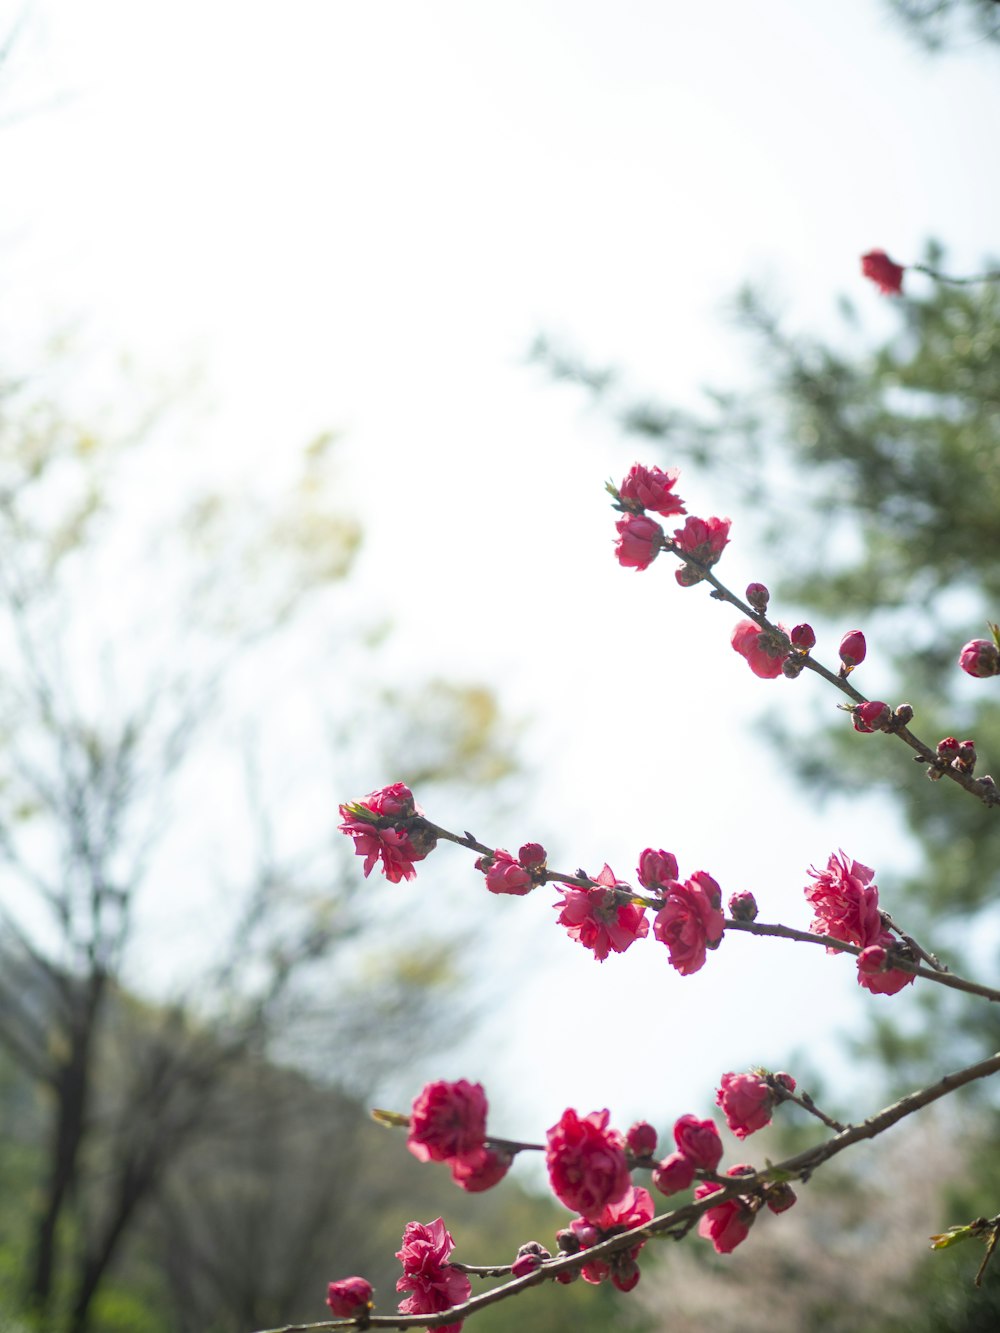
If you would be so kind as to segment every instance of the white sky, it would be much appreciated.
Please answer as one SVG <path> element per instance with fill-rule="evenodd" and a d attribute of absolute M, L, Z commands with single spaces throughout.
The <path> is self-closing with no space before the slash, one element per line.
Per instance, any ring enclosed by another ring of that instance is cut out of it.
<path fill-rule="evenodd" d="M 0 133 L 1 344 L 14 348 L 68 322 L 96 361 L 123 351 L 153 374 L 200 365 L 215 403 L 202 446 L 206 468 L 235 485 L 279 474 L 287 451 L 326 426 L 344 431 L 345 494 L 366 528 L 353 603 L 396 621 L 385 675 L 445 674 L 493 682 L 525 730 L 532 777 L 524 809 L 505 811 L 477 835 L 507 847 L 541 836 L 558 866 L 631 874 L 646 844 L 675 850 L 684 874 L 704 867 L 729 891 L 755 889 L 765 917 L 805 925 L 804 870 L 840 846 L 877 868 L 901 865 L 899 834 L 878 805 L 822 816 L 783 783 L 775 755 L 748 731 L 757 707 L 819 683 L 758 682 L 727 646 L 733 618 L 697 590 L 680 590 L 665 567 L 637 575 L 616 566 L 604 479 L 621 477 L 636 454 L 576 396 L 522 365 L 536 332 L 563 334 L 597 361 L 616 361 L 663 400 L 697 405 L 699 386 L 746 375 L 739 343 L 723 324 L 724 303 L 746 279 L 769 282 L 800 327 L 829 328 L 836 295 L 848 291 L 876 329 L 891 326 L 885 302 L 858 277 L 858 255 L 878 244 L 905 261 L 937 234 L 964 272 L 996 244 L 998 87 L 988 50 L 926 62 L 871 0 L 714 0 L 713 4 L 564 0 L 229 3 L 38 0 L 16 53 L 1 111 L 10 116 L 61 96 L 59 105 L 10 121 Z M 569 1104 L 664 1121 L 705 1103 L 723 1070 L 782 1061 L 795 1044 L 827 1058 L 857 1009 L 853 970 L 814 951 L 735 937 L 693 979 L 678 979 L 651 941 L 601 966 L 552 925 L 549 901 L 510 904 L 481 899 L 481 919 L 501 966 L 488 1036 L 427 1066 L 426 1077 L 482 1077 L 510 1134 L 536 1135 Z M 371 891 L 413 896 L 423 913 L 478 877 L 448 848 L 423 866 L 415 886 Z M 730 505 L 734 537 L 720 572 L 737 588 L 773 573 L 742 537 L 749 515 Z M 717 513 L 710 480 L 687 473 L 679 486 L 692 512 Z M 462 828 L 468 821 L 459 799 L 429 815 Z"/>

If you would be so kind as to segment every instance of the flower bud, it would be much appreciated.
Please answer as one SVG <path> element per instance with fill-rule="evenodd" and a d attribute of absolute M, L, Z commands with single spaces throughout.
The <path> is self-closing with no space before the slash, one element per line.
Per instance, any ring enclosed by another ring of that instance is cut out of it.
<path fill-rule="evenodd" d="M 518 853 L 518 859 L 521 865 L 527 869 L 532 870 L 542 867 L 546 861 L 546 851 L 540 843 L 530 842 L 521 846 Z"/>
<path fill-rule="evenodd" d="M 786 1181 L 772 1185 L 767 1191 L 766 1200 L 768 1208 L 775 1214 L 780 1214 L 794 1205 L 797 1201 L 797 1197 L 794 1191 Z"/>
<path fill-rule="evenodd" d="M 773 1082 L 790 1094 L 795 1092 L 796 1085 L 796 1081 L 794 1077 L 785 1072 L 776 1072 L 773 1076 Z"/>
<path fill-rule="evenodd" d="M 1000 674 L 1000 650 L 992 640 L 976 639 L 965 644 L 960 653 L 958 663 L 962 670 L 974 677 L 983 678 Z"/>
<path fill-rule="evenodd" d="M 753 894 L 748 891 L 741 891 L 732 894 L 729 899 L 728 904 L 730 915 L 734 920 L 749 922 L 755 920 L 758 914 L 758 906 Z"/>
<path fill-rule="evenodd" d="M 887 969 L 888 955 L 887 950 L 881 945 L 871 945 L 862 950 L 857 959 L 857 966 L 860 973 L 866 974 L 883 972 Z"/>
<path fill-rule="evenodd" d="M 512 1277 L 520 1277 L 537 1270 L 541 1265 L 543 1261 L 551 1258 L 551 1253 L 536 1241 L 532 1241 L 524 1244 L 520 1247 L 511 1269 Z"/>
<path fill-rule="evenodd" d="M 327 1304 L 335 1318 L 347 1318 L 354 1317 L 372 1308 L 373 1287 L 366 1279 L 354 1276 L 328 1284 Z"/>
<path fill-rule="evenodd" d="M 866 643 L 864 633 L 860 630 L 852 630 L 843 636 L 839 649 L 839 655 L 844 666 L 849 670 L 863 662 L 866 656 Z"/>
<path fill-rule="evenodd" d="M 577 1254 L 583 1247 L 580 1237 L 570 1227 L 557 1230 L 556 1235 L 557 1246 L 561 1254 L 570 1255 Z"/>
<path fill-rule="evenodd" d="M 763 614 L 767 610 L 770 594 L 766 586 L 758 582 L 753 582 L 746 587 L 746 600 L 755 610 Z"/>
<path fill-rule="evenodd" d="M 862 274 L 877 285 L 883 295 L 901 295 L 905 267 L 895 262 L 881 249 L 874 249 L 861 257 Z"/>
<path fill-rule="evenodd" d="M 816 645 L 816 637 L 813 628 L 806 622 L 793 627 L 790 633 L 790 637 L 793 647 L 801 651 L 808 651 Z"/>
<path fill-rule="evenodd" d="M 626 1141 L 629 1148 L 637 1158 L 650 1157 L 655 1151 L 657 1144 L 658 1136 L 654 1127 L 646 1121 L 640 1121 L 633 1124 L 627 1132 Z"/>
<path fill-rule="evenodd" d="M 945 737 L 937 743 L 936 750 L 939 759 L 948 764 L 959 755 L 959 743 L 955 737 Z"/>
<path fill-rule="evenodd" d="M 657 1190 L 666 1195 L 670 1195 L 689 1188 L 694 1180 L 695 1164 L 680 1151 L 673 1153 L 658 1164 L 652 1173 L 652 1183 Z"/>
<path fill-rule="evenodd" d="M 958 749 L 958 754 L 954 764 L 969 775 L 973 772 L 977 758 L 977 754 L 974 741 L 970 739 L 961 742 Z"/>
<path fill-rule="evenodd" d="M 656 891 L 677 880 L 678 867 L 675 855 L 660 849 L 645 848 L 640 855 L 637 871 L 637 877 L 641 885 L 648 890 Z"/>
<path fill-rule="evenodd" d="M 914 716 L 914 711 L 911 705 L 904 703 L 893 709 L 893 716 L 896 722 L 902 726 L 907 726 Z"/>
<path fill-rule="evenodd" d="M 649 566 L 659 553 L 662 545 L 664 534 L 661 526 L 646 516 L 633 514 L 617 522 L 616 528 L 619 535 L 616 544 L 616 556 L 623 567 L 644 570 Z"/>
<path fill-rule="evenodd" d="M 852 720 L 855 730 L 859 732 L 869 733 L 882 729 L 891 716 L 888 705 L 881 701 L 868 701 L 853 707 L 852 712 Z"/>

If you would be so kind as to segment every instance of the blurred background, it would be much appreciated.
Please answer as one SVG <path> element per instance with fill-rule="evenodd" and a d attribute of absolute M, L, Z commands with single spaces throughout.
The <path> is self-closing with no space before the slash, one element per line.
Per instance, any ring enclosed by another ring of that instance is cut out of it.
<path fill-rule="evenodd" d="M 746 936 L 727 939 L 696 977 L 679 978 L 652 939 L 600 964 L 553 923 L 552 898 L 493 899 L 464 851 L 443 845 L 406 885 L 366 879 L 337 828 L 337 804 L 403 779 L 435 822 L 503 848 L 541 840 L 553 866 L 631 878 L 646 845 L 758 897 L 762 918 L 807 927 L 806 870 L 839 849 L 875 868 L 885 906 L 959 970 L 996 974 L 997 841 L 982 810 L 875 737 L 856 736 L 817 679 L 758 681 L 728 646 L 734 617 L 659 563 L 641 576 L 616 565 L 606 482 L 637 461 L 679 468 L 688 512 L 733 518 L 720 576 L 735 589 L 762 580 L 783 623 L 811 619 L 827 663 L 846 629 L 864 627 L 870 648 L 858 688 L 915 707 L 919 736 L 974 736 L 986 772 L 1000 750 L 993 683 L 957 678 L 956 654 L 1000 604 L 1000 340 L 996 284 L 946 285 L 909 272 L 899 299 L 862 280 L 858 256 L 873 247 L 965 277 L 996 265 L 999 6 L 990 0 L 664 3 L 234 3 L 0 2 L 0 1157 L 0 1330 L 238 1333 L 323 1316 L 326 1281 L 364 1272 L 390 1310 L 403 1225 L 444 1215 L 466 1262 L 501 1263 L 566 1221 L 529 1160 L 488 1196 L 467 1197 L 367 1119 L 372 1104 L 404 1110 L 429 1078 L 483 1081 L 497 1134 L 537 1140 L 567 1105 L 668 1128 L 686 1111 L 710 1114 L 720 1074 L 758 1064 L 791 1070 L 830 1111 L 855 1117 L 997 1045 L 990 1015 L 915 987 L 890 1000 L 861 993 L 845 960 Z M 929 1233 L 997 1208 L 995 1095 L 982 1091 L 810 1185 L 794 1213 L 766 1221 L 724 1266 L 693 1243 L 649 1259 L 633 1296 L 577 1286 L 532 1294 L 531 1328 L 996 1328 L 1000 1299 L 962 1251 L 924 1258 Z M 753 1147 L 759 1159 L 812 1140 L 788 1122 Z M 478 1318 L 484 1333 L 506 1327 L 503 1307 Z"/>

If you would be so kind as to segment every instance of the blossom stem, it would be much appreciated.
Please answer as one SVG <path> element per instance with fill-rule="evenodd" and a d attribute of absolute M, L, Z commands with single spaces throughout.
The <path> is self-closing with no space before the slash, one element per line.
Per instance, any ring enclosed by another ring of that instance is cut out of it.
<path fill-rule="evenodd" d="M 727 918 L 724 923 L 725 930 L 736 930 L 754 934 L 794 940 L 821 945 L 827 948 L 858 955 L 863 951 L 860 947 L 829 936 L 777 924 L 763 923 L 759 921 L 748 922 Z M 893 963 L 893 968 L 902 971 L 911 972 L 917 976 L 1000 1004 L 1000 990 L 968 980 L 948 971 L 940 971 L 901 960 Z"/>
<path fill-rule="evenodd" d="M 690 1231 L 705 1212 L 739 1195 L 752 1195 L 774 1180 L 794 1178 L 806 1182 L 818 1167 L 856 1143 L 876 1137 L 905 1118 L 963 1086 L 1000 1072 L 1000 1052 L 904 1097 L 857 1125 L 850 1125 L 826 1141 L 752 1175 L 729 1178 L 721 1190 L 656 1217 L 642 1225 L 617 1234 L 574 1255 L 559 1256 L 543 1262 L 538 1269 L 471 1298 L 438 1314 L 404 1315 L 369 1315 L 368 1328 L 435 1328 L 467 1318 L 534 1285 L 590 1263 L 609 1260 L 612 1256 L 654 1236 L 681 1236 Z M 264 1333 L 323 1333 L 359 1327 L 357 1320 L 337 1320 L 272 1328 Z"/>
<path fill-rule="evenodd" d="M 783 1100 L 796 1103 L 809 1113 L 818 1119 L 828 1127 L 838 1132 L 842 1132 L 848 1127 L 829 1116 L 818 1107 L 808 1093 L 797 1094 L 785 1092 Z"/>
<path fill-rule="evenodd" d="M 1000 270 L 993 270 L 977 275 L 958 277 L 944 274 L 926 265 L 920 264 L 912 264 L 905 266 L 912 271 L 923 273 L 936 281 L 953 285 L 971 285 L 981 282 L 1000 281 Z"/>
<path fill-rule="evenodd" d="M 915 752 L 915 760 L 928 765 L 931 773 L 948 777 L 980 800 L 988 807 L 1000 806 L 1000 789 L 990 780 L 978 779 L 949 765 L 942 766 L 936 751 L 916 736 L 902 723 L 894 719 L 884 728 L 891 734 L 898 737 Z M 712 589 L 711 596 L 732 605 L 774 638 L 788 638 L 779 627 L 733 592 L 721 582 L 706 563 L 682 551 L 675 542 L 667 540 L 663 546 L 685 563 L 695 567 Z M 848 678 L 833 672 L 808 654 L 801 657 L 801 666 L 817 674 L 858 704 L 871 702 L 849 683 Z"/>

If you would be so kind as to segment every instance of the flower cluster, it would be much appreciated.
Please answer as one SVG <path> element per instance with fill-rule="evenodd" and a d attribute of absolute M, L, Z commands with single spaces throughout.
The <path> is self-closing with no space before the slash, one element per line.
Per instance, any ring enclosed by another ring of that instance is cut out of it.
<path fill-rule="evenodd" d="M 411 791 L 402 783 L 395 783 L 371 793 L 361 800 L 340 805 L 339 810 L 344 821 L 338 829 L 354 839 L 356 855 L 364 857 L 364 876 L 368 876 L 377 861 L 381 860 L 384 874 L 389 882 L 396 883 L 416 877 L 414 863 L 423 859 L 436 846 L 437 836 L 421 821 L 423 812 L 416 804 Z"/>
<path fill-rule="evenodd" d="M 878 888 L 872 881 L 874 872 L 859 862 L 847 859 L 842 851 L 830 855 L 825 871 L 812 868 L 808 872 L 816 882 L 803 890 L 814 910 L 813 931 L 861 948 L 863 952 L 858 961 L 858 980 L 863 987 L 877 994 L 894 994 L 915 980 L 914 973 L 891 966 L 893 953 L 899 954 L 900 949 L 884 922 L 879 907 Z"/>
<path fill-rule="evenodd" d="M 413 1222 L 407 1223 L 402 1240 L 402 1249 L 395 1254 L 403 1267 L 403 1276 L 397 1280 L 397 1291 L 412 1293 L 397 1306 L 401 1314 L 439 1314 L 467 1300 L 471 1293 L 471 1283 L 468 1277 L 455 1266 L 447 1262 L 454 1248 L 454 1240 L 445 1227 L 443 1219 L 439 1218 L 428 1224 Z M 462 1320 L 443 1326 L 439 1333 L 460 1333 Z"/>
<path fill-rule="evenodd" d="M 480 1192 L 493 1186 L 508 1172 L 513 1154 L 487 1146 L 486 1129 L 487 1101 L 483 1087 L 463 1079 L 456 1082 L 437 1081 L 427 1084 L 413 1101 L 407 1145 L 417 1160 L 447 1162 L 456 1183 L 469 1192 Z"/>
<path fill-rule="evenodd" d="M 492 855 L 479 857 L 475 865 L 485 876 L 487 889 L 496 894 L 523 896 L 543 880 L 543 872 L 546 860 L 546 850 L 538 843 L 526 843 L 520 848 L 516 859 L 504 849 L 497 849 Z"/>
<path fill-rule="evenodd" d="M 735 651 L 744 657 L 754 674 L 763 679 L 773 679 L 783 674 L 784 664 L 791 654 L 790 640 L 783 626 L 766 629 L 745 618 L 737 624 L 732 633 L 731 644 Z"/>
<path fill-rule="evenodd" d="M 674 576 L 682 586 L 689 586 L 702 580 L 707 569 L 716 564 L 729 540 L 730 519 L 688 517 L 683 527 L 674 530 L 672 543 L 666 536 L 663 527 L 648 515 L 647 510 L 665 517 L 686 513 L 685 504 L 673 491 L 679 472 L 676 468 L 665 471 L 635 463 L 619 487 L 609 483 L 607 488 L 615 500 L 615 507 L 625 516 L 617 522 L 616 556 L 623 567 L 645 570 L 663 549 L 672 549 L 686 560 Z"/>
<path fill-rule="evenodd" d="M 564 1230 L 559 1232 L 557 1237 L 562 1253 L 576 1253 L 594 1246 L 613 1236 L 649 1222 L 654 1215 L 655 1209 L 649 1192 L 643 1188 L 630 1186 L 617 1202 L 608 1204 L 594 1220 L 578 1217 Z M 639 1239 L 635 1245 L 617 1252 L 605 1260 L 594 1260 L 581 1266 L 581 1275 L 586 1282 L 598 1284 L 608 1278 L 619 1291 L 627 1292 L 634 1288 L 640 1278 L 637 1258 L 645 1242 Z"/>
<path fill-rule="evenodd" d="M 669 1195 L 690 1188 L 698 1171 L 715 1172 L 723 1155 L 723 1145 L 717 1128 L 712 1120 L 701 1120 L 692 1114 L 681 1116 L 675 1123 L 673 1132 L 677 1150 L 657 1164 L 652 1173 L 653 1184 L 662 1194 Z"/>

